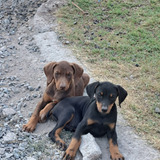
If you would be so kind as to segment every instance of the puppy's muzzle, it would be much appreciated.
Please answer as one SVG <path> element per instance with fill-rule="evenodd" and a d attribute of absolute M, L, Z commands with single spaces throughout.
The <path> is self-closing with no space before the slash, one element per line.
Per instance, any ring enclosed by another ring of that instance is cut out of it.
<path fill-rule="evenodd" d="M 62 83 L 62 85 L 61 83 L 59 87 L 60 89 L 61 90 L 65 90 L 66 88 L 66 84 Z"/>
<path fill-rule="evenodd" d="M 102 105 L 102 111 L 103 113 L 107 112 L 108 108 L 107 106 Z"/>

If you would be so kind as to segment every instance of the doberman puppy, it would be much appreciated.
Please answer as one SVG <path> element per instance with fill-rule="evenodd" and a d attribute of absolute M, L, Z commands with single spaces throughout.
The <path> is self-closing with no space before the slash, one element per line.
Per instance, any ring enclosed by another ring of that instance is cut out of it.
<path fill-rule="evenodd" d="M 108 138 L 109 142 L 111 158 L 113 160 L 123 160 L 124 158 L 119 151 L 117 141 L 116 125 L 117 117 L 117 108 L 115 102 L 118 96 L 119 102 L 119 106 L 123 102 L 127 95 L 127 91 L 119 85 L 116 85 L 109 82 L 95 82 L 88 85 L 86 89 L 89 96 L 82 96 L 66 98 L 58 103 L 50 112 L 51 116 L 57 119 L 57 123 L 55 127 L 49 134 L 49 136 L 53 142 L 56 142 L 63 150 L 66 147 L 64 142 L 59 135 L 63 128 L 72 131 L 76 130 L 73 135 L 72 139 L 64 155 L 63 160 L 72 160 L 75 156 L 81 142 L 81 135 L 89 133 L 96 137 L 100 137 L 106 134 Z"/>
<path fill-rule="evenodd" d="M 61 100 L 66 97 L 76 96 L 80 96 L 83 95 L 84 88 L 86 87 L 88 83 L 90 78 L 87 74 L 83 73 L 83 69 L 77 64 L 73 63 L 70 63 L 66 61 L 63 61 L 59 62 L 52 62 L 48 64 L 44 67 L 44 72 L 47 78 L 47 86 L 45 91 L 41 100 L 37 105 L 28 123 L 24 125 L 23 126 L 23 130 L 30 132 L 32 132 L 35 128 L 39 120 L 40 122 L 45 120 L 45 118 L 47 113 L 53 108 L 55 104 Z"/>

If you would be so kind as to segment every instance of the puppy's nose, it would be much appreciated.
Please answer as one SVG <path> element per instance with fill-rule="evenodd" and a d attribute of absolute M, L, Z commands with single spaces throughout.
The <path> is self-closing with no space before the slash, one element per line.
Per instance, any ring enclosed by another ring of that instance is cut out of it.
<path fill-rule="evenodd" d="M 102 107 L 102 112 L 107 112 L 108 107 L 104 105 Z"/>
<path fill-rule="evenodd" d="M 60 88 L 62 90 L 66 89 L 65 88 L 65 85 L 61 85 Z"/>
<path fill-rule="evenodd" d="M 102 112 L 107 112 L 107 109 L 103 109 L 102 107 Z"/>

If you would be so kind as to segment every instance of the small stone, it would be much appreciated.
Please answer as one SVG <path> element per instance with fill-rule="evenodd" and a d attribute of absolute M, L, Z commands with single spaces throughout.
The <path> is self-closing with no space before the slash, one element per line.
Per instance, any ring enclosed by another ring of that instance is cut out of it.
<path fill-rule="evenodd" d="M 37 160 L 35 158 L 31 157 L 27 157 L 27 160 Z"/>
<path fill-rule="evenodd" d="M 3 137 L 4 142 L 12 142 L 16 140 L 17 139 L 16 134 L 12 132 L 9 132 L 4 136 Z"/>
<path fill-rule="evenodd" d="M 39 90 L 41 87 L 42 86 L 38 86 L 36 89 L 36 91 L 40 91 Z"/>
<path fill-rule="evenodd" d="M 3 93 L 8 94 L 9 92 L 9 90 L 8 89 L 4 87 L 3 89 Z"/>
<path fill-rule="evenodd" d="M 20 142 L 18 149 L 22 151 L 24 151 L 26 149 L 27 145 L 27 143 L 25 142 L 21 143 Z"/>
<path fill-rule="evenodd" d="M 14 153 L 14 157 L 17 159 L 21 157 L 20 156 L 19 153 Z"/>
<path fill-rule="evenodd" d="M 37 98 L 37 96 L 39 95 L 35 94 L 34 93 L 33 98 Z"/>
<path fill-rule="evenodd" d="M 129 78 L 131 79 L 134 79 L 134 76 L 132 75 L 131 74 Z"/>
<path fill-rule="evenodd" d="M 17 108 L 18 110 L 22 107 L 23 103 L 24 102 L 21 102 L 17 104 Z"/>
<path fill-rule="evenodd" d="M 2 138 L 4 134 L 4 133 L 0 131 L 0 138 Z"/>
<path fill-rule="evenodd" d="M 20 93 L 19 89 L 15 87 L 12 89 L 12 90 L 14 94 L 16 94 Z"/>
<path fill-rule="evenodd" d="M 41 156 L 42 152 L 38 152 L 38 156 Z"/>
<path fill-rule="evenodd" d="M 26 87 L 30 90 L 28 91 L 34 91 L 34 88 L 30 86 Z"/>
<path fill-rule="evenodd" d="M 2 112 L 4 116 L 12 115 L 16 114 L 16 111 L 14 109 L 10 108 L 5 108 L 5 110 L 4 108 Z"/>
<path fill-rule="evenodd" d="M 155 113 L 156 113 L 160 114 L 160 108 L 158 107 L 155 108 Z"/>
<path fill-rule="evenodd" d="M 135 64 L 136 67 L 139 67 L 139 64 Z"/>
<path fill-rule="evenodd" d="M 6 52 L 7 48 L 8 47 L 4 46 L 0 48 L 0 51 L 4 52 L 5 50 Z"/>
<path fill-rule="evenodd" d="M 5 153 L 6 159 L 10 158 L 14 155 L 12 153 Z"/>
<path fill-rule="evenodd" d="M 25 100 L 28 101 L 32 100 L 32 98 L 29 94 L 28 96 L 26 96 Z"/>
<path fill-rule="evenodd" d="M 8 79 L 12 81 L 16 80 L 16 76 L 10 76 Z"/>
<path fill-rule="evenodd" d="M 23 103 L 23 104 L 24 109 L 27 105 L 26 103 Z"/>
<path fill-rule="evenodd" d="M 65 44 L 70 44 L 70 42 L 69 41 L 65 41 L 64 45 Z"/>
<path fill-rule="evenodd" d="M 5 148 L 0 148 L 0 155 L 3 155 L 5 152 Z"/>
<path fill-rule="evenodd" d="M 23 45 L 23 42 L 18 42 L 19 45 Z"/>

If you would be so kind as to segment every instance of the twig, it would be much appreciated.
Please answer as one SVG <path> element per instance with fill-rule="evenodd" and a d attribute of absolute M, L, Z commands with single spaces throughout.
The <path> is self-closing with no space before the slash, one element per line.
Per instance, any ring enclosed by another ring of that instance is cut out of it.
<path fill-rule="evenodd" d="M 88 12 L 84 12 L 78 5 L 73 2 L 71 3 L 78 8 L 83 14 L 88 14 Z"/>

